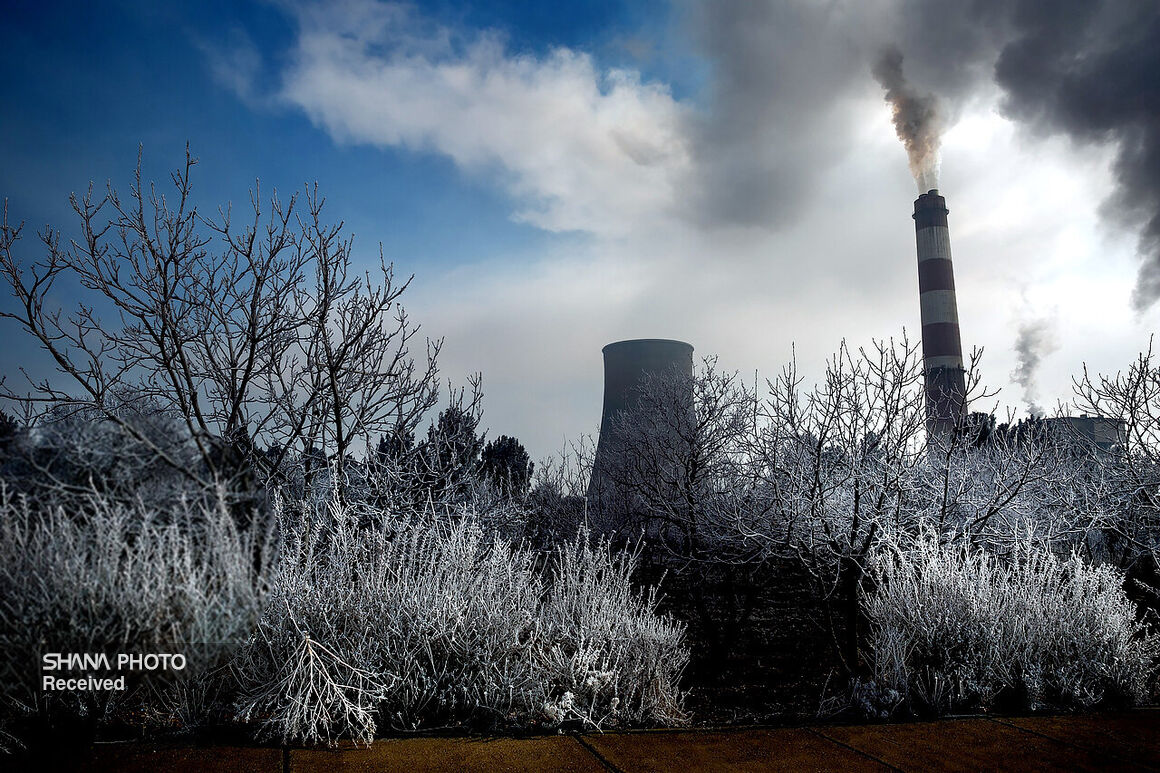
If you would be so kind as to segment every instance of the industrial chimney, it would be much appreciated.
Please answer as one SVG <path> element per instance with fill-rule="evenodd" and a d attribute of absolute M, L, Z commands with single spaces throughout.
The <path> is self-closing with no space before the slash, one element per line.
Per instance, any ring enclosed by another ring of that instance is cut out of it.
<path fill-rule="evenodd" d="M 611 343 L 603 348 L 605 375 L 603 410 L 598 442 L 588 493 L 589 499 L 599 499 L 611 484 L 610 475 L 621 448 L 622 439 L 617 416 L 631 420 L 640 407 L 637 388 L 646 376 L 682 375 L 691 379 L 693 369 L 692 346 L 686 342 L 664 339 L 636 339 Z M 691 386 L 687 405 L 692 406 Z"/>
<path fill-rule="evenodd" d="M 952 432 L 962 412 L 965 393 L 965 376 L 951 256 L 945 199 L 933 189 L 918 197 L 914 204 L 918 266 L 928 435 L 946 435 Z"/>

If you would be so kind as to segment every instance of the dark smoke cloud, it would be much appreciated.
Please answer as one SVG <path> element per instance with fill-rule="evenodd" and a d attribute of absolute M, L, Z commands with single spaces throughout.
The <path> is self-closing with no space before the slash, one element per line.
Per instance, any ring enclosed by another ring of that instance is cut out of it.
<path fill-rule="evenodd" d="M 1003 114 L 1044 135 L 1061 134 L 1081 143 L 1111 144 L 1115 149 L 1115 192 L 1104 205 L 1105 216 L 1114 224 L 1138 231 L 1141 263 L 1132 299 L 1136 311 L 1148 310 L 1160 297 L 1160 5 L 1152 0 L 966 0 L 950 3 L 933 0 L 899 0 L 897 35 L 911 74 L 921 70 L 929 87 L 946 100 L 963 100 L 977 87 L 992 81 L 1004 91 Z"/>
<path fill-rule="evenodd" d="M 938 187 L 939 155 L 943 122 L 937 98 L 932 94 L 923 94 L 914 89 L 907 81 L 903 71 L 903 55 L 896 47 L 890 46 L 883 50 L 872 70 L 874 76 L 886 91 L 885 99 L 892 106 L 894 126 L 907 151 L 911 170 L 920 193 Z"/>
<path fill-rule="evenodd" d="M 885 45 L 893 44 L 905 59 L 907 77 L 918 93 L 938 96 L 948 128 L 965 102 L 978 92 L 998 84 L 1004 94 L 1004 115 L 1044 135 L 1061 134 L 1080 142 L 1109 143 L 1115 147 L 1115 192 L 1103 209 L 1112 223 L 1138 231 L 1141 263 L 1132 302 L 1139 311 L 1151 308 L 1160 297 L 1160 6 L 1156 0 L 855 0 L 677 0 L 687 5 L 689 23 L 710 66 L 710 100 L 695 133 L 694 147 L 698 170 L 689 199 L 698 217 L 712 224 L 779 226 L 793 220 L 821 174 L 851 151 L 853 122 L 844 105 L 865 87 Z"/>
<path fill-rule="evenodd" d="M 748 0 L 689 2 L 688 26 L 711 66 L 709 103 L 693 124 L 692 135 L 696 164 L 695 178 L 690 185 L 690 216 L 708 225 L 737 225 L 769 228 L 786 225 L 799 215 L 817 184 L 820 172 L 852 150 L 853 126 L 841 103 L 858 85 L 858 75 L 865 72 L 865 61 L 851 32 L 859 27 L 853 10 L 815 2 L 755 2 Z"/>
<path fill-rule="evenodd" d="M 1038 402 L 1036 378 L 1037 371 L 1042 359 L 1058 348 L 1058 341 L 1054 333 L 1054 327 L 1049 320 L 1042 319 L 1031 321 L 1027 321 L 1020 325 L 1014 348 L 1017 356 L 1018 365 L 1011 375 L 1012 380 L 1022 387 L 1024 400 L 1030 413 L 1043 416 L 1045 412 Z"/>
<path fill-rule="evenodd" d="M 1024 121 L 1046 133 L 1063 133 L 1078 141 L 1112 142 L 1116 147 L 1115 173 L 1117 189 L 1103 209 L 1115 222 L 1140 229 L 1139 251 L 1142 259 L 1132 300 L 1137 311 L 1144 311 L 1160 299 L 1160 2 L 1131 0 L 1097 2 L 1078 0 L 1062 3 L 1040 3 L 1025 1 L 1017 4 L 1012 17 L 1014 38 L 1001 50 L 994 69 L 995 80 L 1006 92 L 1005 110 L 1010 117 Z"/>

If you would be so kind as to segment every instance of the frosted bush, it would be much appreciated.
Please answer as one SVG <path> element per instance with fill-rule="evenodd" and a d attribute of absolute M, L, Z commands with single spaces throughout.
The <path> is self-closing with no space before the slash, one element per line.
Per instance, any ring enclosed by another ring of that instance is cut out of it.
<path fill-rule="evenodd" d="M 537 554 L 488 535 L 469 511 L 452 520 L 416 520 L 394 525 L 388 519 L 369 529 L 339 505 L 293 517 L 284 515 L 287 540 L 258 628 L 238 663 L 246 687 L 240 713 L 269 737 L 308 742 L 331 741 L 342 735 L 369 742 L 378 728 L 408 729 L 464 724 L 488 727 L 554 726 L 569 721 L 598 729 L 608 724 L 679 721 L 683 697 L 676 686 L 688 656 L 682 645 L 683 628 L 655 612 L 655 598 L 631 590 L 632 556 L 611 556 L 605 546 L 589 548 L 582 537 L 551 555 L 547 572 L 537 566 Z"/>
<path fill-rule="evenodd" d="M 0 640 L 4 706 L 0 726 L 15 712 L 88 716 L 98 722 L 115 719 L 183 729 L 231 715 L 253 724 L 260 735 L 313 743 L 347 736 L 368 741 L 379 728 L 404 729 L 468 724 L 479 727 L 552 727 L 568 724 L 592 728 L 683 719 L 678 681 L 688 657 L 680 625 L 656 613 L 656 596 L 631 589 L 634 556 L 587 544 L 586 534 L 546 555 L 498 539 L 472 512 L 398 521 L 334 505 L 277 507 L 277 541 L 258 552 L 224 507 L 192 506 L 166 513 L 94 499 L 82 517 L 59 508 L 35 509 L 0 494 Z M 127 692 L 44 693 L 38 686 L 41 651 L 92 653 L 184 652 L 191 658 L 191 670 L 180 679 L 147 682 Z M 254 563 L 258 554 L 270 562 L 269 572 Z"/>
<path fill-rule="evenodd" d="M 130 507 L 93 495 L 80 516 L 61 507 L 31 508 L 26 501 L 15 501 L 0 488 L 0 653 L 0 674 L 7 711 L 85 714 L 98 721 L 132 711 L 134 721 L 192 726 L 203 720 L 212 702 L 207 696 L 212 668 L 223 664 L 248 634 L 257 620 L 259 583 L 252 544 L 237 529 L 225 507 L 185 504 L 179 511 L 160 514 L 145 506 Z M 125 693 L 95 691 L 45 693 L 39 685 L 42 652 L 104 653 L 112 660 L 119 653 L 180 653 L 188 656 L 187 670 L 167 682 L 160 676 Z"/>
<path fill-rule="evenodd" d="M 562 717 L 579 719 L 587 727 L 602 728 L 605 723 L 641 723 L 651 721 L 674 724 L 684 721 L 683 696 L 675 687 L 689 657 L 681 645 L 684 630 L 670 619 L 654 614 L 657 602 L 654 588 L 642 597 L 631 586 L 635 555 L 612 552 L 605 541 L 591 547 L 583 535 L 559 547 L 553 555 L 552 581 L 542 606 L 541 617 L 550 647 L 542 654 L 549 666 L 546 675 L 556 680 L 555 690 L 571 696 L 566 706 L 558 703 Z"/>
<path fill-rule="evenodd" d="M 960 544 L 947 544 L 928 532 L 904 550 L 895 545 L 881 551 L 873 561 L 871 575 L 876 586 L 866 601 L 876 694 L 890 696 L 895 705 L 876 708 L 887 711 L 905 703 L 912 711 L 937 713 L 1015 703 L 1022 709 L 1057 708 L 1087 708 L 1111 699 L 1135 703 L 1147 699 L 1155 679 L 1160 638 L 1137 619 L 1136 608 L 1123 593 L 1123 574 L 1109 565 L 1090 565 L 1075 554 L 1063 560 L 1028 538 L 1016 540 L 1014 553 L 1003 558 Z"/>

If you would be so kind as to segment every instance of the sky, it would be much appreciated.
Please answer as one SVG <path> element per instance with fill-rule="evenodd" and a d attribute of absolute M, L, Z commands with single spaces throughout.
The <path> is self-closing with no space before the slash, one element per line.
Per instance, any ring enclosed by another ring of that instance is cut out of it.
<path fill-rule="evenodd" d="M 929 106 L 949 220 L 964 349 L 981 347 L 983 380 L 999 394 L 980 408 L 1025 412 L 1071 400 L 1073 375 L 1124 370 L 1149 343 L 1160 312 L 1160 5 L 1132 0 L 767 0 L 392 2 L 36 2 L 9 0 L 0 32 L 0 190 L 11 220 L 27 223 L 22 249 L 36 259 L 34 232 L 49 223 L 71 233 L 69 194 L 108 183 L 127 191 L 140 147 L 144 176 L 162 183 L 193 149 L 195 198 L 203 209 L 248 203 L 251 189 L 287 195 L 317 181 L 331 221 L 343 221 L 368 268 L 384 253 L 400 275 L 415 277 L 402 302 L 425 336 L 444 339 L 441 375 L 458 383 L 481 371 L 488 436 L 515 435 L 537 459 L 599 426 L 603 378 L 601 348 L 612 341 L 649 337 L 682 339 L 748 381 L 773 377 L 792 356 L 811 381 L 844 339 L 853 347 L 920 332 L 912 206 L 919 191 L 875 66 L 893 51 L 909 92 Z M 0 356 L 0 372 L 49 372 L 44 355 L 13 332 Z"/>

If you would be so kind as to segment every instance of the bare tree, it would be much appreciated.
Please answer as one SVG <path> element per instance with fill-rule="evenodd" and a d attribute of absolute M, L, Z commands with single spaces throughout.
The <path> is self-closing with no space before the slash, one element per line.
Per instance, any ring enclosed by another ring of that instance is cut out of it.
<path fill-rule="evenodd" d="M 979 447 L 964 446 L 944 460 L 926 482 L 932 489 L 926 497 L 934 503 L 927 524 L 945 539 L 959 538 L 997 553 L 1010 553 L 1015 542 L 1033 537 L 1046 547 L 1061 553 L 1080 548 L 1092 556 L 1103 531 L 1114 521 L 1119 506 L 1101 457 L 1061 432 L 1046 432 L 1031 440 L 1013 438 L 1000 432 Z"/>
<path fill-rule="evenodd" d="M 678 606 L 686 610 L 703 650 L 698 666 L 719 675 L 753 615 L 765 586 L 765 554 L 743 539 L 735 524 L 742 519 L 761 519 L 770 500 L 750 469 L 750 454 L 757 416 L 755 389 L 747 387 L 738 374 L 720 370 L 714 357 L 707 357 L 691 372 L 672 371 L 646 374 L 636 388 L 632 411 L 612 418 L 611 438 L 602 441 L 606 453 L 592 489 L 596 524 L 628 541 L 644 536 L 648 572 L 670 572 L 666 587 Z"/>
<path fill-rule="evenodd" d="M 196 161 L 187 149 L 184 167 L 170 175 L 177 196 L 172 202 L 141 179 L 140 159 L 127 201 L 110 185 L 105 196 L 70 197 L 80 222 L 80 238 L 63 245 L 59 231 L 48 228 L 39 236 L 45 256 L 32 262 L 17 255 L 22 227 L 9 225 L 6 207 L 0 234 L 0 272 L 18 303 L 18 310 L 2 312 L 37 340 L 65 378 L 28 379 L 30 390 L 23 394 L 4 384 L 0 397 L 94 412 L 115 424 L 181 474 L 200 484 L 234 483 L 250 472 L 277 481 L 294 452 L 305 462 L 307 479 L 325 462 L 343 469 L 356 449 L 373 436 L 395 428 L 414 428 L 437 399 L 436 359 L 441 343 L 427 341 L 425 356 L 417 363 L 409 351 L 417 331 L 397 302 L 411 280 L 398 283 L 381 254 L 375 274 L 358 272 L 353 265 L 351 239 L 342 235 L 342 223 L 327 225 L 316 186 L 284 203 L 274 194 L 264 212 L 258 190 L 251 193 L 252 217 L 239 227 L 229 206 L 205 218 L 192 201 L 190 176 Z M 119 415 L 113 396 L 126 389 L 178 415 L 201 464 L 191 466 Z M 58 310 L 50 297 L 56 287 L 76 282 L 84 291 L 73 310 Z"/>
<path fill-rule="evenodd" d="M 1121 563 L 1130 566 L 1143 557 L 1151 564 L 1156 575 L 1160 578 L 1160 365 L 1154 360 L 1151 340 L 1149 346 L 1125 372 L 1121 371 L 1112 376 L 1089 374 L 1086 365 L 1082 376 L 1074 380 L 1075 404 L 1078 409 L 1113 422 L 1119 435 L 1117 447 L 1096 456 L 1096 460 L 1109 479 L 1122 506 L 1118 517 L 1109 534 L 1117 544 Z"/>
<path fill-rule="evenodd" d="M 1108 521 L 1113 504 L 1105 477 L 1086 454 L 1062 437 L 1046 437 L 1035 443 L 1017 443 L 994 434 L 986 443 L 969 420 L 970 406 L 995 395 L 983 386 L 979 366 L 982 352 L 973 351 L 966 376 L 967 392 L 954 432 L 931 437 L 926 433 L 920 352 L 903 337 L 900 342 L 879 342 L 854 354 L 844 344 L 828 365 L 823 382 L 804 395 L 792 364 L 769 387 L 762 427 L 762 465 L 776 503 L 769 521 L 738 522 L 750 538 L 794 555 L 817 581 L 833 636 L 849 669 L 856 670 L 861 662 L 863 596 L 867 563 L 880 541 L 906 542 L 929 530 L 945 541 L 965 541 L 1001 554 L 1010 550 L 1014 540 L 1031 536 L 1049 548 L 1065 552 L 1090 543 Z"/>
<path fill-rule="evenodd" d="M 852 352 L 844 343 L 829 362 L 823 381 L 805 394 L 793 362 L 775 380 L 769 381 L 759 448 L 762 469 L 777 504 L 769 521 L 746 524 L 752 538 L 765 540 L 770 549 L 792 553 L 816 580 L 827 613 L 830 630 L 849 669 L 857 668 L 860 591 L 868 554 L 883 530 L 902 528 L 917 517 L 920 471 L 927 457 L 923 434 L 925 420 L 920 353 L 904 336 L 901 341 L 875 342 L 872 348 Z"/>
<path fill-rule="evenodd" d="M 548 548 L 574 536 L 580 528 L 589 526 L 589 503 L 586 496 L 592 472 L 596 441 L 591 434 L 583 434 L 576 441 L 566 442 L 558 452 L 539 461 L 534 468 L 527 503 L 526 537 L 532 544 L 542 548 Z"/>
<path fill-rule="evenodd" d="M 642 529 L 686 560 L 714 560 L 728 548 L 720 541 L 737 513 L 729 506 L 745 499 L 738 485 L 746 479 L 747 446 L 756 421 L 756 398 L 735 373 L 721 372 L 715 358 L 705 358 L 694 373 L 669 372 L 658 374 L 646 373 L 636 388 L 637 403 L 633 413 L 613 417 L 615 437 L 603 475 L 608 481 L 600 503 L 609 522 L 628 532 Z"/>
<path fill-rule="evenodd" d="M 395 515 L 412 515 L 424 512 L 449 512 L 467 505 L 474 505 L 481 512 L 487 512 L 489 500 L 496 500 L 495 496 L 481 496 L 480 453 L 484 439 L 475 433 L 482 418 L 482 375 L 470 375 L 467 387 L 455 388 L 449 382 L 447 404 L 431 422 L 423 439 L 416 443 L 414 424 L 407 422 L 395 425 L 383 436 L 362 467 L 365 489 L 362 498 L 376 510 Z"/>

